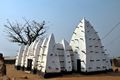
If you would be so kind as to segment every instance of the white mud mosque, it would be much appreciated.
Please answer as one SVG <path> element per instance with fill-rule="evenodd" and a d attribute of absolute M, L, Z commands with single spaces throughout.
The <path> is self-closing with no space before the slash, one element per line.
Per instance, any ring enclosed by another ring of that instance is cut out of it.
<path fill-rule="evenodd" d="M 90 22 L 83 18 L 75 29 L 72 35 L 72 37 L 69 44 L 66 40 L 62 40 L 60 43 L 56 43 L 55 40 L 54 35 L 52 34 L 47 38 L 43 39 L 45 40 L 39 39 L 35 40 L 30 46 L 26 45 L 22 45 L 17 55 L 16 60 L 15 66 L 17 70 L 32 71 L 30 72 L 41 74 L 45 77 L 47 77 L 59 74 L 76 72 L 81 73 L 85 73 L 109 71 L 112 69 L 109 57 L 108 56 L 105 51 L 104 46 L 102 46 L 101 40 L 98 35 L 98 34 L 90 23 Z"/>

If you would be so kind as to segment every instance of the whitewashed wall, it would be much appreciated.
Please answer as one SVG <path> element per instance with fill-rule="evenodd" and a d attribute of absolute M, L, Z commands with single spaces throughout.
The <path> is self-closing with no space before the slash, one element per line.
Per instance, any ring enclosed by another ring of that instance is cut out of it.
<path fill-rule="evenodd" d="M 25 45 L 22 45 L 19 50 L 17 54 L 16 59 L 15 66 L 20 66 L 21 64 L 22 55 L 25 47 Z"/>
<path fill-rule="evenodd" d="M 104 48 L 101 43 L 101 41 L 98 35 L 98 34 L 91 25 L 86 19 L 82 19 L 79 24 L 76 28 L 74 32 L 73 33 L 70 43 L 71 46 L 73 50 L 74 54 L 73 61 L 74 59 L 74 69 L 77 70 L 77 59 L 80 59 L 81 61 L 81 71 L 86 72 L 98 71 L 102 71 L 108 69 L 108 70 L 111 69 L 110 59 L 109 61 L 108 56 L 106 56 Z"/>

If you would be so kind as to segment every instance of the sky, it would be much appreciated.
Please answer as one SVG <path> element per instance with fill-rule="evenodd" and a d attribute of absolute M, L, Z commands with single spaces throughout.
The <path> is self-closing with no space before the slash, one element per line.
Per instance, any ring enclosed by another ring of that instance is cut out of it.
<path fill-rule="evenodd" d="M 14 22 L 16 20 L 22 23 L 23 21 L 23 17 L 24 17 L 29 20 L 36 20 L 41 22 L 45 19 L 47 30 L 46 36 L 52 33 L 54 34 L 56 42 L 60 42 L 62 39 L 66 39 L 69 42 L 71 38 L 73 32 L 75 28 L 83 17 L 84 17 L 88 20 L 89 20 L 92 25 L 98 33 L 102 41 L 103 45 L 107 51 L 107 52 L 111 57 L 116 56 L 120 56 L 120 34 L 119 29 L 120 31 L 120 25 L 116 28 L 104 39 L 102 39 L 116 24 L 120 22 L 120 0 L 0 0 L 0 52 L 4 54 L 4 56 L 15 56 L 17 53 L 19 49 L 19 47 L 17 44 L 9 42 L 6 31 L 4 25 L 7 24 L 7 19 L 8 19 L 12 22 Z"/>

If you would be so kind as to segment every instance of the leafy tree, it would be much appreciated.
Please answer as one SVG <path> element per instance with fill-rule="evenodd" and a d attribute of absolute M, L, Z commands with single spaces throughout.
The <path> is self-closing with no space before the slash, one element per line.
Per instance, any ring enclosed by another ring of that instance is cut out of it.
<path fill-rule="evenodd" d="M 4 25 L 7 29 L 7 33 L 10 41 L 13 42 L 26 45 L 28 44 L 29 45 L 33 42 L 39 37 L 43 37 L 43 36 L 46 32 L 45 25 L 45 21 L 44 21 L 41 23 L 38 22 L 34 20 L 30 21 L 29 21 L 25 19 L 24 18 L 25 23 L 23 24 L 18 23 L 17 20 L 15 23 L 11 23 L 8 19 L 7 22 L 7 23 L 8 24 Z"/>

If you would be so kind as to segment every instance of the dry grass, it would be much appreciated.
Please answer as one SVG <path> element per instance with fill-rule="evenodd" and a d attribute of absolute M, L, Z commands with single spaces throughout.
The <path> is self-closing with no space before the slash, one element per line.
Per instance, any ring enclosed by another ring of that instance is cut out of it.
<path fill-rule="evenodd" d="M 93 75 L 88 75 L 74 74 L 76 73 L 71 74 L 58 77 L 54 78 L 45 79 L 40 76 L 41 75 L 33 74 L 29 74 L 22 71 L 17 71 L 14 67 L 14 65 L 7 65 L 7 76 L 11 78 L 10 79 L 14 78 L 16 80 L 120 80 L 120 72 L 111 72 L 99 74 Z M 0 80 L 2 80 L 2 78 L 0 78 Z"/>

